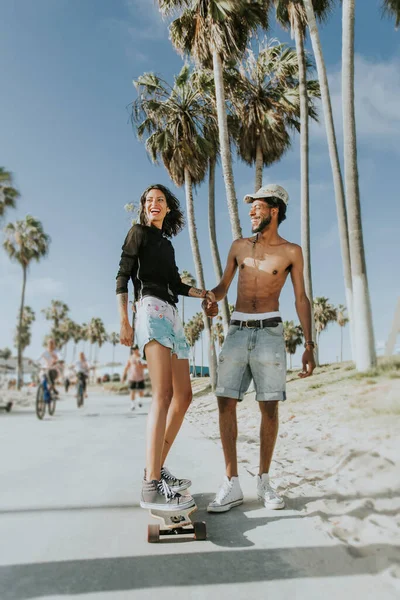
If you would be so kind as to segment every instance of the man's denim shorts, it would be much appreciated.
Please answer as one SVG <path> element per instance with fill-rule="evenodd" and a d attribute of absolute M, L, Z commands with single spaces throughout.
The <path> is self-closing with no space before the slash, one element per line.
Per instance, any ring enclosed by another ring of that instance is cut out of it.
<path fill-rule="evenodd" d="M 219 356 L 218 381 L 216 391 L 216 396 L 242 400 L 253 378 L 257 401 L 282 401 L 286 399 L 286 354 L 283 333 L 283 324 L 279 323 L 276 327 L 253 328 L 230 326 L 223 347 Z"/>
<path fill-rule="evenodd" d="M 172 354 L 176 354 L 178 359 L 189 359 L 190 348 L 185 336 L 181 320 L 178 312 L 176 308 L 164 301 L 152 296 L 147 296 L 136 303 L 136 310 L 135 331 L 140 353 L 145 359 L 144 350 L 147 343 L 153 340 L 170 349 Z"/>

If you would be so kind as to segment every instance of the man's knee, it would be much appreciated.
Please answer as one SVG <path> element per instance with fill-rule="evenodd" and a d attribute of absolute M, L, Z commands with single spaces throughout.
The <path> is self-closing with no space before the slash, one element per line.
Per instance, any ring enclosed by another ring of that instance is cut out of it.
<path fill-rule="evenodd" d="M 238 401 L 235 399 L 222 397 L 218 397 L 218 405 L 220 414 L 236 413 L 237 403 Z"/>
<path fill-rule="evenodd" d="M 278 409 L 279 401 L 265 401 L 263 402 L 261 401 L 259 402 L 261 413 L 271 419 L 277 419 L 278 417 Z"/>

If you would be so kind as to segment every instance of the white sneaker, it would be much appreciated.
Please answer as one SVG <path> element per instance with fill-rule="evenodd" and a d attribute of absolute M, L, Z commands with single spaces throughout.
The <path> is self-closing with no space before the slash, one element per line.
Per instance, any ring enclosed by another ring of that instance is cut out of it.
<path fill-rule="evenodd" d="M 243 503 L 243 493 L 241 489 L 238 477 L 232 477 L 230 480 L 226 475 L 222 485 L 218 491 L 214 500 L 208 505 L 207 510 L 209 512 L 224 512 L 228 511 L 233 507 L 237 506 Z"/>
<path fill-rule="evenodd" d="M 257 491 L 258 497 L 263 503 L 266 508 L 276 510 L 281 509 L 285 507 L 285 503 L 284 501 L 271 486 L 269 482 L 269 475 L 265 473 L 260 476 L 257 476 Z"/>

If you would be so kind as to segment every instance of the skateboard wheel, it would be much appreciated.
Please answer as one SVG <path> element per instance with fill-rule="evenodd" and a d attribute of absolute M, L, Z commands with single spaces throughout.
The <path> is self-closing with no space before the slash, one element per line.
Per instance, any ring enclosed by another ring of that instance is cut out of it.
<path fill-rule="evenodd" d="M 194 528 L 194 538 L 197 540 L 206 540 L 207 536 L 206 527 L 206 523 L 204 522 L 194 522 L 193 526 Z"/>
<path fill-rule="evenodd" d="M 148 542 L 151 543 L 155 543 L 159 542 L 160 538 L 160 526 L 157 524 L 151 524 L 149 525 L 148 526 Z"/>

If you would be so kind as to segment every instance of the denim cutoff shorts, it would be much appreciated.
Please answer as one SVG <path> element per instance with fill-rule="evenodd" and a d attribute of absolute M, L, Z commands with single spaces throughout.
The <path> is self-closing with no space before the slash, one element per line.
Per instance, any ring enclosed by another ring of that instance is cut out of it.
<path fill-rule="evenodd" d="M 172 354 L 176 354 L 178 359 L 189 359 L 190 348 L 185 336 L 183 326 L 177 309 L 171 305 L 164 301 L 152 296 L 147 296 L 136 303 L 136 309 L 135 332 L 140 353 L 145 359 L 144 352 L 144 348 L 146 344 L 153 340 L 170 349 Z"/>
<path fill-rule="evenodd" d="M 276 327 L 250 328 L 231 325 L 219 356 L 218 377 L 216 396 L 231 398 L 241 401 L 253 378 L 257 401 L 286 401 L 286 353 L 283 332 L 283 324 L 279 323 Z"/>

